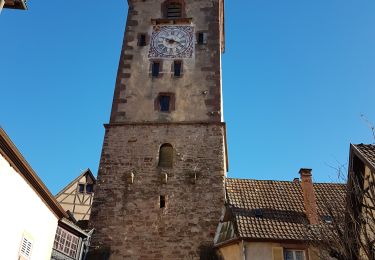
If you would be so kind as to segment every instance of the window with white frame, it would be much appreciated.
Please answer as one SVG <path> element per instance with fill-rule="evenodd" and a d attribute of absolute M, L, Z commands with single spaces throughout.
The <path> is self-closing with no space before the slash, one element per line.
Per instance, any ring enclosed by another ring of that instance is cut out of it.
<path fill-rule="evenodd" d="M 305 260 L 305 254 L 304 250 L 297 250 L 285 249 L 284 252 L 284 259 L 287 260 Z"/>
<path fill-rule="evenodd" d="M 25 237 L 22 238 L 22 240 L 19 255 L 20 255 L 20 259 L 30 259 L 31 255 L 32 247 L 32 241 L 29 239 Z"/>
<path fill-rule="evenodd" d="M 54 249 L 67 255 L 74 258 L 76 257 L 78 249 L 79 239 L 78 237 L 63 229 L 61 227 L 57 227 L 57 229 L 54 244 Z"/>

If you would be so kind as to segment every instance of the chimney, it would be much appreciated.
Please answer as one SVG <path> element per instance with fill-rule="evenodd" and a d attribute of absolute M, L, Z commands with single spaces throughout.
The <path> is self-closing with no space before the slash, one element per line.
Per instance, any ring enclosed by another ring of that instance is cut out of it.
<path fill-rule="evenodd" d="M 311 225 L 312 224 L 318 224 L 317 204 L 312 181 L 312 169 L 309 169 L 301 168 L 299 172 L 301 177 L 301 185 L 303 193 L 304 205 L 307 217 Z"/>

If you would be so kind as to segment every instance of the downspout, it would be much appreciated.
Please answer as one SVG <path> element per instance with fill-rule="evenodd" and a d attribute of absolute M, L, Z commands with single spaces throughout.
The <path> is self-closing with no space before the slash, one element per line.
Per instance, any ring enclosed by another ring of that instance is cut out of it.
<path fill-rule="evenodd" d="M 244 241 L 244 240 L 241 241 L 242 247 L 242 252 L 243 260 L 247 260 L 246 253 L 246 247 Z"/>
<path fill-rule="evenodd" d="M 83 260 L 86 260 L 87 255 L 90 247 L 91 241 L 92 236 L 94 232 L 94 229 L 93 229 L 89 231 L 88 236 L 88 237 L 84 239 L 84 243 L 82 247 L 81 258 L 79 259 Z"/>
<path fill-rule="evenodd" d="M 80 250 L 78 258 L 75 259 L 80 260 L 82 259 L 82 257 L 84 249 L 85 239 L 80 238 L 82 239 L 80 239 L 80 244 L 79 246 Z"/>

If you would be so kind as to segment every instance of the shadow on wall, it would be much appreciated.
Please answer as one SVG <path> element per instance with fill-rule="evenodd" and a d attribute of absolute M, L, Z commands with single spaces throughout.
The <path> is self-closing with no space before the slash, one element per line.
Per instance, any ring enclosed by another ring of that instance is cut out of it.
<path fill-rule="evenodd" d="M 199 247 L 200 255 L 200 260 L 222 260 L 222 257 L 219 256 L 215 248 L 211 245 L 202 245 Z"/>
<path fill-rule="evenodd" d="M 109 260 L 110 254 L 110 248 L 108 247 L 104 247 L 102 248 L 93 249 L 89 250 L 89 251 L 85 260 Z"/>

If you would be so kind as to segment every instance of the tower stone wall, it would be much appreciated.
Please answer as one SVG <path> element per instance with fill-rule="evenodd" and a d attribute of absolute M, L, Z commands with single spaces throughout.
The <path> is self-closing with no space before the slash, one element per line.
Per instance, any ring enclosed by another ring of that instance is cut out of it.
<path fill-rule="evenodd" d="M 214 234 L 220 217 L 224 199 L 225 146 L 223 137 L 225 130 L 223 123 L 207 124 L 151 124 L 135 125 L 107 126 L 100 165 L 98 187 L 95 197 L 93 211 L 91 217 L 95 224 L 96 231 L 93 244 L 110 248 L 112 253 L 112 259 L 199 259 L 203 247 L 212 245 Z M 160 144 L 166 142 L 174 146 L 173 168 L 158 167 L 158 155 Z M 160 196 L 165 196 L 166 202 L 165 208 L 160 208 Z"/>

